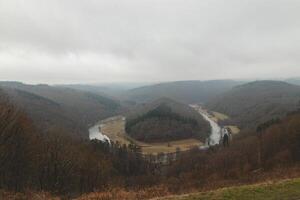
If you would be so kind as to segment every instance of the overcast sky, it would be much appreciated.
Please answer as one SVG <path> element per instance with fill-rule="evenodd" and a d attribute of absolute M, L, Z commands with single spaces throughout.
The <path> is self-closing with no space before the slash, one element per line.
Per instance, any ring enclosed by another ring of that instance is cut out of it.
<path fill-rule="evenodd" d="M 85 83 L 108 82 L 143 82 L 199 79 L 256 78 L 262 79 L 300 76 L 300 0 L 145 0 L 0 0 L 0 80 L 13 80 L 34 83 Z"/>

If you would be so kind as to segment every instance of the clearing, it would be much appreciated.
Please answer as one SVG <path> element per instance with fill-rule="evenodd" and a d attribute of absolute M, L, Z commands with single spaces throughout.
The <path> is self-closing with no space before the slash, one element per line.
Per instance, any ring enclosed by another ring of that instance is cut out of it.
<path fill-rule="evenodd" d="M 235 135 L 239 133 L 240 131 L 240 130 L 237 126 L 229 125 L 225 125 L 227 126 L 223 126 L 230 129 L 233 135 Z"/>
<path fill-rule="evenodd" d="M 223 121 L 229 119 L 231 118 L 227 115 L 219 112 L 215 112 L 215 111 L 210 112 L 206 110 L 205 110 L 206 112 L 210 114 L 211 115 L 208 115 L 211 119 L 217 123 L 220 121 Z M 223 127 L 229 128 L 231 131 L 233 135 L 239 134 L 240 130 L 237 126 L 233 125 L 226 125 Z"/>
<path fill-rule="evenodd" d="M 213 111 L 211 112 L 213 116 L 213 118 L 216 122 L 221 121 L 228 119 L 229 119 L 229 116 L 225 115 L 225 114 Z"/>

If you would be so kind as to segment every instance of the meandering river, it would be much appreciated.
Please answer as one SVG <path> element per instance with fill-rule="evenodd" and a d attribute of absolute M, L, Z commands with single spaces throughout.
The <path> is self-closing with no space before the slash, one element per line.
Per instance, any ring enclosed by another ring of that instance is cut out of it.
<path fill-rule="evenodd" d="M 221 127 L 214 121 L 208 116 L 207 112 L 203 111 L 199 111 L 199 112 L 203 117 L 206 120 L 210 123 L 211 129 L 211 133 L 209 139 L 209 141 L 210 145 L 214 145 L 219 144 L 221 137 Z"/>
<path fill-rule="evenodd" d="M 219 144 L 221 137 L 221 127 L 213 120 L 211 118 L 208 112 L 201 107 L 202 106 L 196 105 L 189 105 L 197 111 L 202 115 L 204 119 L 208 121 L 211 127 L 211 131 L 210 136 L 207 140 L 205 145 L 200 147 L 201 148 L 208 148 L 206 147 L 211 146 Z"/>
<path fill-rule="evenodd" d="M 192 107 L 202 115 L 204 119 L 208 121 L 211 127 L 211 133 L 209 138 L 203 147 L 202 145 L 201 148 L 206 148 L 210 145 L 215 145 L 219 144 L 221 136 L 221 129 L 219 125 L 213 120 L 210 117 L 206 110 L 202 109 L 201 106 L 195 105 L 191 105 L 191 107 Z M 110 140 L 109 137 L 105 135 L 101 132 L 101 128 L 105 122 L 109 121 L 114 120 L 118 117 L 121 117 L 119 116 L 115 117 L 109 118 L 108 119 L 101 121 L 94 126 L 89 129 L 89 136 L 90 140 L 96 139 L 105 142 L 109 142 L 110 144 Z M 125 119 L 126 118 L 122 119 L 125 120 Z"/>

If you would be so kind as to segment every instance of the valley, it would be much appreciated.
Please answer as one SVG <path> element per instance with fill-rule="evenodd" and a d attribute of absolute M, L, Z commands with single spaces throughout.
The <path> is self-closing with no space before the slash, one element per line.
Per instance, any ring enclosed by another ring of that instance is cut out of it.
<path fill-rule="evenodd" d="M 0 91 L 1 120 L 0 125 L 1 158 L 5 160 L 0 170 L 3 175 L 0 185 L 14 191 L 32 186 L 32 190 L 45 191 L 62 196 L 76 193 L 88 199 L 90 195 L 98 198 L 122 200 L 143 199 L 172 195 L 171 199 L 194 199 L 207 197 L 207 193 L 194 193 L 182 196 L 179 195 L 192 192 L 212 190 L 209 194 L 213 198 L 223 198 L 228 192 L 243 191 L 250 194 L 253 183 L 263 182 L 268 179 L 299 177 L 299 133 L 300 112 L 298 108 L 300 100 L 300 87 L 281 82 L 264 81 L 249 83 L 226 90 L 223 94 L 208 98 L 201 104 L 200 97 L 186 98 L 184 103 L 181 102 L 183 93 L 174 99 L 167 97 L 158 97 L 154 101 L 130 102 L 119 97 L 110 98 L 86 91 L 66 88 L 62 86 L 28 85 L 20 83 L 3 82 Z M 221 143 L 224 131 L 229 131 L 229 146 Z M 294 187 L 287 191 L 292 194 L 296 191 Z M 273 190 L 282 190 L 276 185 Z M 261 191 L 268 195 L 269 190 Z M 234 194 L 228 199 L 237 198 Z M 19 176 L 20 170 L 25 176 Z M 94 194 L 95 188 L 100 192 Z M 236 185 L 247 185 L 240 188 Z M 40 131 L 40 127 L 47 131 Z"/>
<path fill-rule="evenodd" d="M 121 145 L 125 145 L 134 144 L 141 148 L 141 152 L 145 155 L 154 154 L 152 155 L 157 155 L 161 153 L 165 153 L 166 154 L 170 153 L 174 153 L 179 150 L 181 151 L 185 151 L 193 148 L 197 148 L 205 144 L 199 140 L 195 139 L 186 139 L 174 141 L 167 142 L 163 142 L 149 143 L 138 141 L 126 134 L 125 129 L 125 118 L 122 116 L 117 116 L 115 117 L 109 118 L 100 122 L 99 124 L 95 126 L 90 129 L 90 139 L 99 139 L 105 142 L 105 136 L 115 143 L 119 143 Z M 93 130 L 98 127 L 98 136 L 95 136 Z"/>
<path fill-rule="evenodd" d="M 224 1 L 194 0 L 155 0 L 87 0 L 45 0 L 0 0 L 0 200 L 296 200 L 300 200 L 300 11 L 300 0 L 251 1 L 228 0 Z"/>
<path fill-rule="evenodd" d="M 165 142 L 154 142 L 152 143 L 142 142 L 135 139 L 126 134 L 125 126 L 126 122 L 126 117 L 121 115 L 119 116 L 111 117 L 101 121 L 94 126 L 90 128 L 89 132 L 91 132 L 89 136 L 91 140 L 96 139 L 103 141 L 111 141 L 117 143 L 121 145 L 125 145 L 134 144 L 141 148 L 141 152 L 145 155 L 154 154 L 152 155 L 157 155 L 161 153 L 167 154 L 172 153 L 179 151 L 186 151 L 194 148 L 198 148 L 202 149 L 208 147 L 208 138 L 205 142 L 197 139 L 191 138 L 173 141 Z M 208 121 L 211 127 L 211 130 L 209 136 L 210 145 L 216 145 L 220 143 L 221 137 L 221 127 L 218 125 L 218 121 L 229 117 L 221 113 L 211 112 L 207 110 L 196 104 L 190 105 L 190 106 L 202 115 L 204 119 Z M 237 126 L 232 125 L 224 126 L 230 128 L 233 134 L 238 134 L 240 130 L 239 130 Z"/>

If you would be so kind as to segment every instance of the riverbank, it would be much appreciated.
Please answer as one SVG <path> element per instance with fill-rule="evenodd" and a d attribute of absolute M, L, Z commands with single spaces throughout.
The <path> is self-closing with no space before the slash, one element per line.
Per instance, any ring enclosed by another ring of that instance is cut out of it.
<path fill-rule="evenodd" d="M 204 109 L 199 105 L 189 105 L 193 108 L 201 115 L 202 115 L 203 118 L 208 121 L 211 127 L 211 133 L 209 138 L 207 139 L 206 146 L 207 148 L 210 145 L 215 145 L 219 144 L 221 137 L 221 128 L 216 121 L 213 120 L 213 118 L 208 111 Z"/>
<path fill-rule="evenodd" d="M 102 123 L 101 130 L 102 134 L 107 135 L 110 139 L 112 141 L 117 142 L 122 145 L 124 144 L 127 145 L 131 143 L 132 143 L 140 147 L 143 154 L 152 154 L 156 155 L 160 153 L 174 153 L 179 150 L 181 151 L 185 151 L 194 148 L 196 148 L 203 145 L 203 144 L 200 140 L 194 139 L 187 139 L 167 142 L 155 143 L 147 143 L 138 141 L 132 138 L 126 134 L 125 129 L 125 124 L 126 122 L 124 118 L 120 117 L 114 117 L 114 119 L 105 121 Z"/>
<path fill-rule="evenodd" d="M 125 127 L 126 119 L 122 116 L 118 116 L 112 117 L 102 121 L 95 126 L 90 129 L 90 139 L 98 139 L 104 141 L 108 140 L 110 141 L 117 142 L 121 145 L 128 145 L 132 143 L 140 147 L 143 154 L 152 154 L 156 155 L 162 153 L 174 153 L 178 151 L 185 151 L 189 150 L 193 148 L 199 148 L 203 149 L 208 147 L 208 141 L 209 139 L 209 145 L 215 145 L 219 144 L 221 136 L 221 128 L 218 124 L 215 116 L 208 111 L 204 109 L 199 105 L 189 105 L 193 108 L 206 120 L 210 123 L 211 129 L 211 133 L 209 138 L 207 141 L 201 141 L 193 138 L 174 141 L 157 143 L 146 143 L 138 141 L 134 139 L 127 135 L 125 131 Z M 225 117 L 225 115 L 219 114 L 219 116 Z"/>

